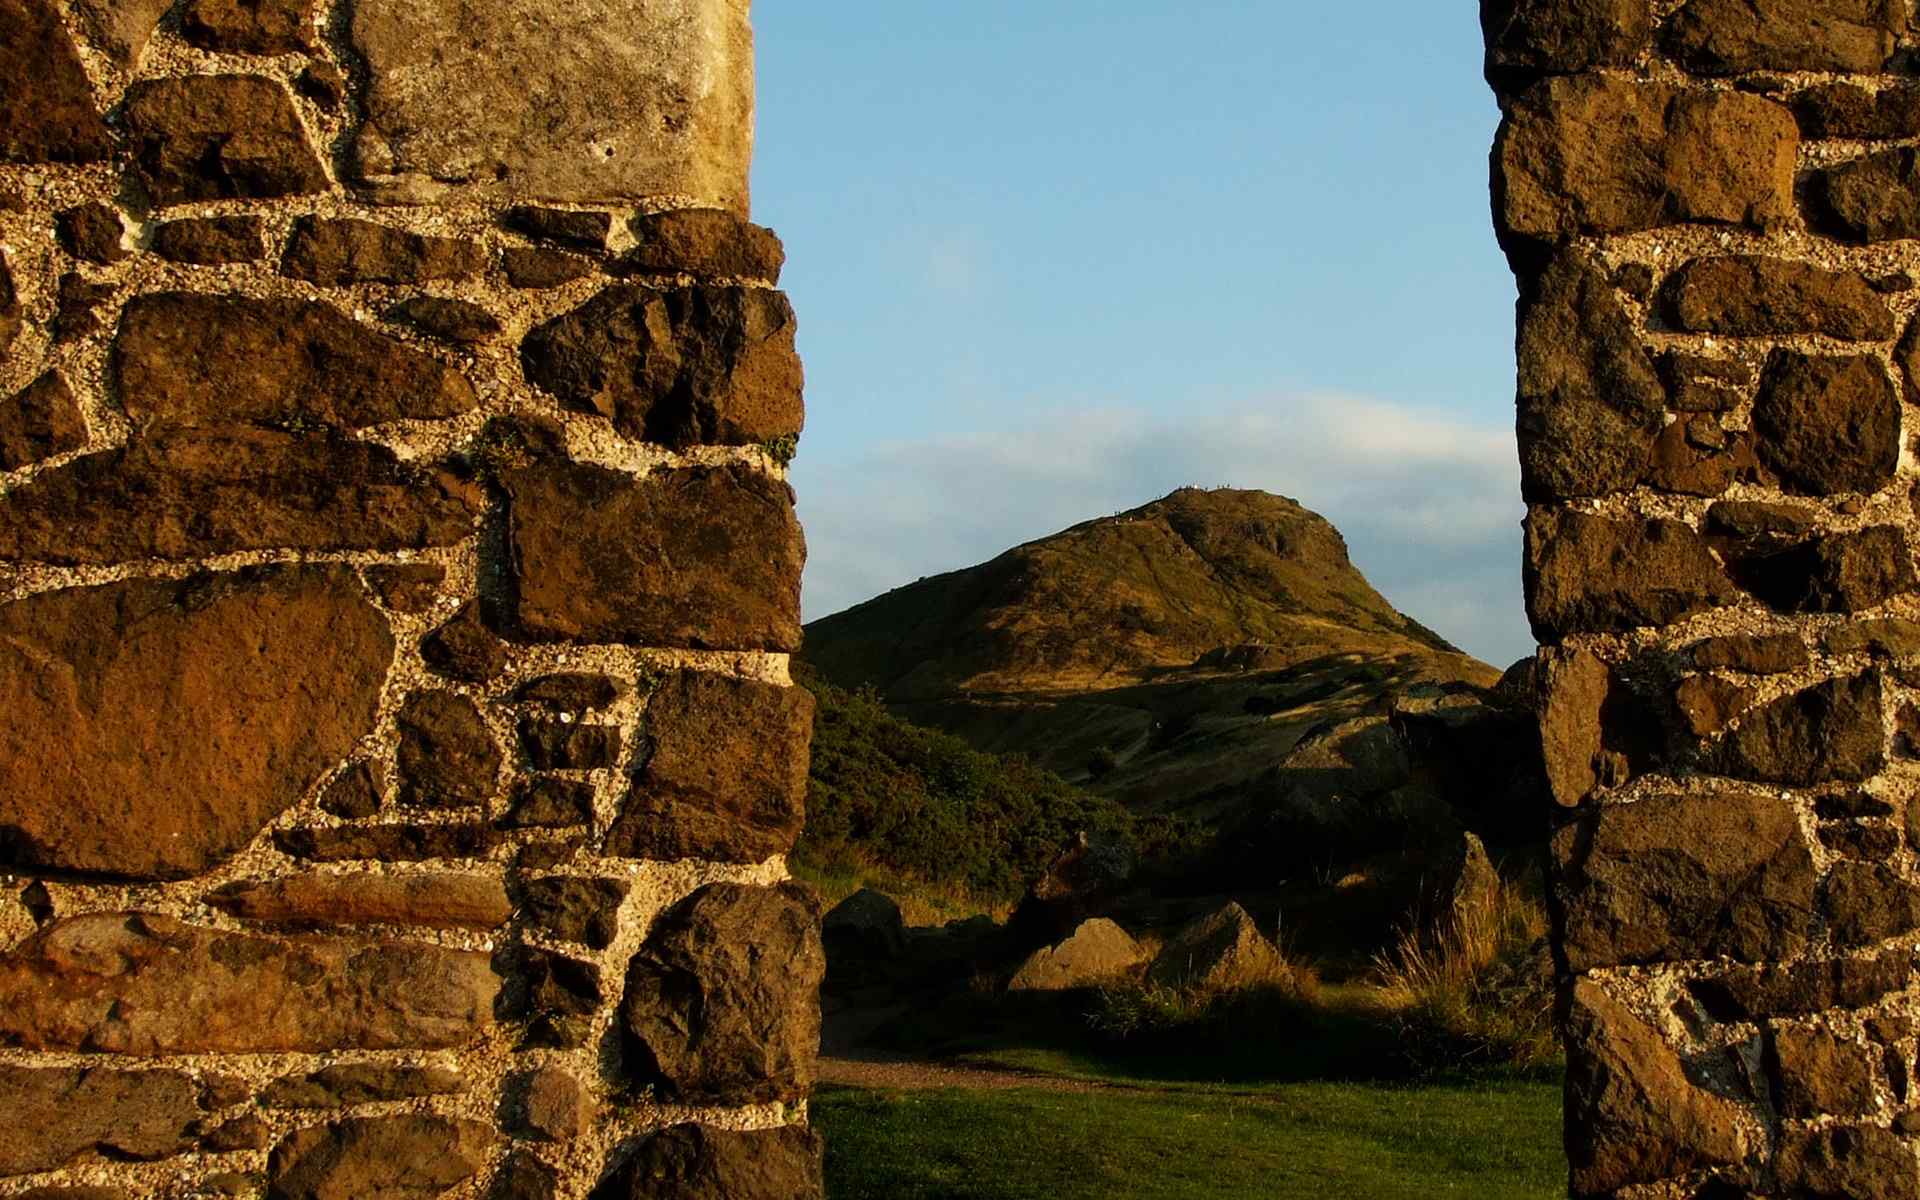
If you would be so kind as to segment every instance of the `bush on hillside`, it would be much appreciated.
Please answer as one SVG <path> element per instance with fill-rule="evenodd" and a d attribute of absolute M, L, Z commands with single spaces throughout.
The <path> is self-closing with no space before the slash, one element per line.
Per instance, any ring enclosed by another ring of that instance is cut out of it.
<path fill-rule="evenodd" d="M 963 887 L 986 899 L 1012 901 L 1079 832 L 1116 835 L 1137 850 L 1150 851 L 1178 840 L 1183 834 L 1161 822 L 1143 830 L 1120 804 L 1079 789 L 1022 757 L 979 753 L 957 737 L 896 719 L 870 688 L 849 693 L 803 671 L 799 678 L 818 700 L 806 827 L 795 860 L 818 871 L 859 864 L 932 884 Z"/>

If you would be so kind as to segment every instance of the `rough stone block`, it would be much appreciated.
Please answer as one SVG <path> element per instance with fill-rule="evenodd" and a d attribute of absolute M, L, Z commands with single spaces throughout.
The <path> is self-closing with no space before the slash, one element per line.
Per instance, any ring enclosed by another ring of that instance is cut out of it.
<path fill-rule="evenodd" d="M 96 105 L 91 85 L 56 5 L 49 0 L 0 0 L 0 161 L 82 163 L 105 160 L 113 151 L 114 141 Z"/>
<path fill-rule="evenodd" d="M 629 885 L 623 880 L 563 876 L 527 880 L 520 887 L 521 912 L 529 926 L 560 940 L 583 943 L 594 949 L 606 949 L 618 935 L 619 911 L 629 892 Z"/>
<path fill-rule="evenodd" d="M 546 463 L 515 471 L 505 478 L 515 588 L 512 637 L 691 648 L 791 652 L 800 646 L 799 584 L 806 551 L 788 485 L 744 467 L 702 467 L 660 470 L 640 480 L 616 470 L 581 464 Z"/>
<path fill-rule="evenodd" d="M 1902 530 L 1896 526 L 1876 526 L 1848 533 L 1817 538 L 1774 552 L 1741 555 L 1732 559 L 1729 568 L 1736 582 L 1775 609 L 1795 613 L 1847 613 L 1865 610 L 1920 587 L 1911 553 Z"/>
<path fill-rule="evenodd" d="M 1836 946 L 1870 946 L 1920 929 L 1920 890 L 1893 868 L 1884 864 L 1845 862 L 1835 866 L 1827 879 L 1823 906 Z"/>
<path fill-rule="evenodd" d="M 1784 489 L 1801 494 L 1819 496 L 1851 491 L 1873 492 L 1891 482 L 1899 461 L 1900 399 L 1881 360 L 1870 356 L 1825 356 L 1780 349 L 1769 360 L 1754 407 L 1752 419 L 1760 464 L 1778 476 Z"/>
<path fill-rule="evenodd" d="M 1558 240 L 1577 235 L 1636 232 L 1676 221 L 1773 228 L 1792 220 L 1798 129 L 1788 109 L 1767 99 L 1738 92 L 1688 89 L 1609 76 L 1585 75 L 1545 80 L 1522 94 L 1511 107 L 1495 148 L 1498 220 L 1508 232 L 1527 238 Z"/>
<path fill-rule="evenodd" d="M 632 223 L 638 244 L 611 265 L 615 274 L 688 274 L 705 279 L 747 279 L 776 284 L 785 261 L 785 249 L 772 231 L 752 224 L 727 211 L 716 209 L 678 209 L 638 216 Z"/>
<path fill-rule="evenodd" d="M 305 301 L 155 292 L 128 303 L 115 340 L 110 363 L 130 418 L 139 426 L 251 423 L 291 426 L 322 424 L 354 429 L 399 420 L 429 420 L 461 415 L 477 405 L 474 389 L 462 375 L 422 352 L 354 321 L 327 304 Z"/>
<path fill-rule="evenodd" d="M 144 80 L 128 89 L 123 116 L 134 165 L 155 202 L 163 206 L 223 199 L 265 199 L 326 191 L 330 183 L 288 93 L 279 83 L 259 76 L 231 75 Z"/>
<path fill-rule="evenodd" d="M 1911 1145 L 1891 1131 L 1877 1126 L 1837 1124 L 1811 1129 L 1800 1129 L 1784 1136 L 1776 1159 L 1779 1178 L 1799 1196 L 1845 1197 L 1849 1200 L 1920 1200 L 1920 1174 Z"/>
<path fill-rule="evenodd" d="M 349 150 L 359 175 L 391 198 L 416 201 L 447 192 L 565 203 L 619 202 L 667 195 L 745 212 L 752 136 L 753 54 L 747 0 L 666 0 L 649 6 L 642 21 L 619 0 L 545 0 L 536 13 L 519 6 L 477 8 L 460 0 L 365 0 L 355 5 L 348 37 L 370 72 L 366 121 Z M 540 80 L 540 104 L 526 103 L 529 75 Z"/>
<path fill-rule="evenodd" d="M 1794 954 L 1807 947 L 1814 928 L 1816 877 L 1811 852 L 1791 806 L 1777 795 L 1747 794 L 1654 797 L 1601 808 L 1555 834 L 1552 857 L 1563 902 L 1562 942 L 1572 971 L 1606 966 L 1725 956 L 1748 963 Z"/>
<path fill-rule="evenodd" d="M 519 741 L 530 765 L 537 770 L 591 770 L 612 767 L 618 760 L 621 749 L 621 732 L 618 726 L 597 725 L 573 721 L 524 718 L 519 725 Z"/>
<path fill-rule="evenodd" d="M 1920 236 L 1920 195 L 1915 194 L 1920 182 L 1920 157 L 1912 147 L 1882 151 L 1812 172 L 1807 187 L 1810 223 L 1818 230 L 1853 243 L 1874 243 Z"/>
<path fill-rule="evenodd" d="M 1661 39 L 1664 48 L 1690 70 L 1709 75 L 1733 75 L 1756 71 L 1786 71 L 1872 73 L 1883 70 L 1894 51 L 1897 36 L 1907 30 L 1907 6 L 1897 0 L 1689 0 L 1670 19 Z"/>
<path fill-rule="evenodd" d="M 438 873 L 378 874 L 363 871 L 291 876 L 266 882 L 242 882 L 226 886 L 207 897 L 208 903 L 242 920 L 292 926 L 356 925 L 415 925 L 441 928 L 494 929 L 504 924 L 513 912 L 503 882 L 494 875 Z"/>
<path fill-rule="evenodd" d="M 1739 1165 L 1750 1152 L 1739 1105 L 1694 1084 L 1677 1054 L 1654 1030 L 1591 982 L 1576 982 L 1568 1021 L 1567 1142 L 1573 1192 L 1582 1196 L 1606 1193 L 1635 1184 L 1654 1183 L 1704 1167 Z"/>
<path fill-rule="evenodd" d="M 1728 776 L 1749 781 L 1804 786 L 1830 782 L 1862 782 L 1877 773 L 1885 761 L 1882 689 L 1877 671 L 1832 680 L 1771 701 L 1749 712 L 1709 755 L 1711 767 Z"/>
<path fill-rule="evenodd" d="M 1858 275 L 1789 260 L 1750 256 L 1729 256 L 1694 260 L 1673 274 L 1663 286 L 1660 301 L 1662 315 L 1675 330 L 1747 337 L 1818 333 L 1843 340 L 1886 341 L 1895 336 L 1894 317 L 1883 299 Z"/>
<path fill-rule="evenodd" d="M 1777 1107 L 1786 1117 L 1855 1116 L 1871 1112 L 1876 1106 L 1873 1060 L 1877 1054 L 1864 1043 L 1842 1040 L 1829 1030 L 1818 1026 L 1781 1026 L 1773 1028 L 1768 1043 L 1768 1068 L 1773 1075 Z"/>
<path fill-rule="evenodd" d="M 0 1177 L 56 1170 L 94 1156 L 149 1162 L 189 1150 L 206 1112 L 197 1083 L 178 1072 L 0 1066 L 0 1109 L 7 1117 L 0 1129 Z"/>
<path fill-rule="evenodd" d="M 424 235 L 363 219 L 307 217 L 296 222 L 281 267 L 288 277 L 323 285 L 339 286 L 366 283 L 408 284 L 471 277 L 486 269 L 484 248 L 462 239 Z"/>
<path fill-rule="evenodd" d="M 44 593 L 0 607 L 0 762 L 0 862 L 140 878 L 175 878 L 203 872 L 241 849 L 340 760 L 372 727 L 394 646 L 385 621 L 342 568 L 268 569 L 180 581 L 140 580 Z"/>
<path fill-rule="evenodd" d="M 403 804 L 440 808 L 483 807 L 494 795 L 502 762 L 502 755 L 476 704 L 465 696 L 446 690 L 422 690 L 409 695 L 395 719 L 401 737 L 396 760 Z"/>
<path fill-rule="evenodd" d="M 189 0 L 181 16 L 181 34 L 191 45 L 216 52 L 267 55 L 297 53 L 318 48 L 313 21 L 314 0 Z"/>
<path fill-rule="evenodd" d="M 429 670 L 443 677 L 473 683 L 483 683 L 497 677 L 507 668 L 509 655 L 506 646 L 484 625 L 478 602 L 469 602 L 444 624 L 425 637 L 421 643 L 421 655 Z"/>
<path fill-rule="evenodd" d="M 1874 90 L 1850 81 L 1818 84 L 1791 94 L 1791 103 L 1804 137 L 1814 139 L 1888 140 L 1920 136 L 1920 86 L 1900 82 Z"/>
<path fill-rule="evenodd" d="M 461 1075 L 441 1067 L 416 1068 L 377 1063 L 331 1065 L 311 1074 L 282 1077 L 271 1084 L 260 1095 L 260 1104 L 267 1109 L 323 1109 L 464 1093 L 469 1085 Z"/>
<path fill-rule="evenodd" d="M 563 828 L 588 824 L 592 817 L 594 794 L 593 784 L 581 781 L 545 777 L 526 780 L 515 791 L 509 812 L 502 822 L 505 828 Z"/>
<path fill-rule="evenodd" d="M 649 698 L 645 729 L 653 748 L 606 840 L 607 854 L 662 860 L 701 859 L 743 863 L 759 862 L 790 852 L 803 827 L 814 704 L 807 691 L 698 672 L 678 672 L 662 682 Z"/>
<path fill-rule="evenodd" d="M 1527 520 L 1526 586 L 1528 611 L 1537 639 L 1553 643 L 1574 632 L 1622 632 L 1644 626 L 1661 626 L 1738 600 L 1740 595 L 1702 538 L 1686 524 L 1666 520 L 1616 520 L 1575 511 L 1535 509 Z"/>
<path fill-rule="evenodd" d="M 412 1113 L 372 1118 L 354 1118 L 294 1132 L 277 1144 L 269 1157 L 270 1196 L 277 1200 L 333 1200 L 349 1196 L 384 1200 L 432 1200 L 481 1171 L 497 1138 L 492 1125 Z"/>
<path fill-rule="evenodd" d="M 1558 255 L 1521 303 L 1517 350 L 1519 387 L 1517 419 L 1524 495 L 1531 500 L 1595 497 L 1637 486 L 1647 474 L 1666 408 L 1666 393 L 1652 361 L 1610 283 L 1584 255 L 1568 252 Z"/>
<path fill-rule="evenodd" d="M 626 1069 L 635 1083 L 656 1085 L 663 1097 L 683 1102 L 748 1103 L 800 1098 L 810 1089 L 820 1030 L 819 987 L 825 971 L 818 912 L 809 892 L 795 884 L 762 888 L 716 883 L 701 889 L 658 919 L 642 949 L 629 964 L 619 1020 Z"/>
<path fill-rule="evenodd" d="M 0 405 L 0 471 L 10 471 L 82 448 L 87 442 L 87 429 L 78 402 L 64 375 L 52 369 Z"/>
<path fill-rule="evenodd" d="M 347 1049 L 435 1049 L 465 1045 L 490 1026 L 499 983 L 484 955 L 413 943 L 307 937 L 280 939 L 216 931 L 148 913 L 100 913 L 58 920 L 0 959 L 0 1043 L 26 1049 L 152 1056 L 195 1053 L 314 1053 Z"/>
<path fill-rule="evenodd" d="M 482 488 L 440 469 L 402 462 L 386 447 L 333 434 L 299 435 L 255 428 L 169 430 L 59 465 L 0 497 L 0 559 L 99 565 L 153 558 L 179 560 L 244 550 L 403 550 L 458 543 L 473 535 L 485 500 Z"/>
<path fill-rule="evenodd" d="M 255 261 L 265 256 L 266 248 L 260 218 L 251 214 L 202 218 L 191 218 L 167 222 L 154 229 L 151 246 L 154 253 L 168 260 L 192 265 L 213 266 Z"/>
<path fill-rule="evenodd" d="M 824 1195 L 822 1144 L 817 1134 L 801 1125 L 749 1132 L 716 1130 L 684 1123 L 653 1134 L 593 1194 L 593 1200 L 647 1200 L 670 1195 L 677 1200 L 820 1200 Z"/>
<path fill-rule="evenodd" d="M 764 289 L 704 287 L 659 291 L 635 285 L 610 288 L 580 307 L 532 331 L 522 349 L 527 378 L 574 411 L 606 416 L 623 436 L 682 449 L 704 444 L 753 445 L 797 435 L 803 425 L 802 371 L 794 343 L 795 315 L 784 294 Z"/>
<path fill-rule="evenodd" d="M 1897 952 L 1875 957 L 1852 957 L 1733 968 L 1690 984 L 1688 989 L 1714 1019 L 1722 1021 L 1749 1021 L 1767 1018 L 1816 1014 L 1835 1008 L 1858 1009 L 1877 1003 L 1886 996 L 1907 989 L 1914 974 L 1912 954 Z"/>

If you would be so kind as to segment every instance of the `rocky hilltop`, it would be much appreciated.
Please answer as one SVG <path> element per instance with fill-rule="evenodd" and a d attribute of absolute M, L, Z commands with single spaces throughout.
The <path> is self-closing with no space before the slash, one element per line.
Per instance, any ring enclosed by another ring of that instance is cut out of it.
<path fill-rule="evenodd" d="M 804 656 L 822 676 L 843 687 L 872 686 L 900 716 L 955 732 L 985 750 L 1023 752 L 1060 774 L 1145 812 L 1174 812 L 1223 822 L 1292 779 L 1331 779 L 1400 753 L 1396 745 L 1372 745 L 1396 694 L 1429 693 L 1429 702 L 1493 685 L 1501 675 L 1394 608 L 1352 564 L 1342 535 L 1328 521 L 1291 500 L 1259 491 L 1185 488 L 1147 505 L 1016 547 L 986 563 L 919 581 L 807 626 Z"/>

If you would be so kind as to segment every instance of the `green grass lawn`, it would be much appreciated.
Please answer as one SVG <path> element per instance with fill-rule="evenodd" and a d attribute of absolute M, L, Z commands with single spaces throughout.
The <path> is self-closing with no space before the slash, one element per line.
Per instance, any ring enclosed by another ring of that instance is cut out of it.
<path fill-rule="evenodd" d="M 1255 1089 L 1064 1093 L 1037 1090 L 884 1092 L 829 1088 L 816 1094 L 812 1116 L 827 1141 L 828 1200 L 1425 1200 L 1438 1195 L 1480 1200 L 1548 1200 L 1565 1195 L 1565 1170 L 1560 1143 L 1560 1088 L 1553 1082 L 1515 1080 L 1454 1085 L 1406 1086 L 1321 1082 L 1278 1084 Z"/>

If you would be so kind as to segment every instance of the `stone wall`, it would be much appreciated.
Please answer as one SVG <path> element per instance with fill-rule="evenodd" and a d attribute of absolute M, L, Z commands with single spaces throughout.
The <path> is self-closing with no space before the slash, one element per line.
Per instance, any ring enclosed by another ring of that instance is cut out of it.
<path fill-rule="evenodd" d="M 802 423 L 801 376 L 777 239 L 746 221 L 753 49 L 744 0 L 0 0 L 0 1175 L 0 1197 L 802 1197 L 818 1194 L 818 1148 L 805 1123 L 822 963 L 813 904 L 786 879 L 784 858 L 800 826 L 812 707 L 789 680 L 804 548 L 784 470 Z"/>
<path fill-rule="evenodd" d="M 1573 1193 L 1601 1197 L 1920 1197 L 1914 965 L 1920 918 L 1920 583 L 1915 574 L 1920 311 L 1920 41 L 1903 0 L 1486 0 L 1487 68 L 1505 113 L 1493 159 L 1495 224 L 1520 281 L 1518 428 L 1526 500 L 1526 602 L 1539 641 L 1544 740 L 1561 817 L 1551 856 L 1569 1055 L 1567 1138 Z"/>

